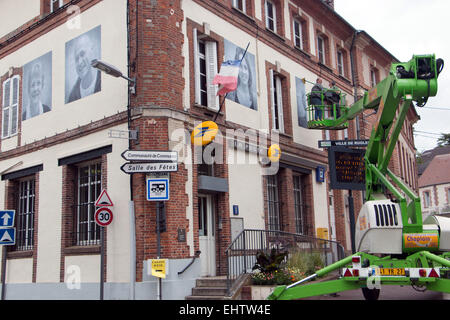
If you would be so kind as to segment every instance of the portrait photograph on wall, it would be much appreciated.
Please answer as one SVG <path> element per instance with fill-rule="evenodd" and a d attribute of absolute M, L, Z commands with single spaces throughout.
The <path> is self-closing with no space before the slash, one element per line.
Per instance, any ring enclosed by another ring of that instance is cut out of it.
<path fill-rule="evenodd" d="M 67 42 L 65 46 L 65 102 L 68 103 L 72 102 L 101 91 L 101 72 L 91 66 L 91 61 L 95 59 L 101 60 L 101 25 Z"/>
<path fill-rule="evenodd" d="M 256 71 L 255 56 L 247 51 L 240 66 L 238 79 L 237 90 L 228 93 L 227 98 L 251 109 L 257 110 L 257 101 L 256 78 Z M 224 61 L 231 60 L 240 60 L 246 50 L 240 47 L 239 47 L 225 39 L 224 42 Z"/>
<path fill-rule="evenodd" d="M 302 79 L 295 77 L 296 83 L 296 89 L 297 105 L 298 121 L 298 125 L 302 127 L 307 128 L 307 102 L 305 90 L 305 86 L 302 80 Z"/>
<path fill-rule="evenodd" d="M 22 120 L 26 120 L 52 110 L 52 52 L 48 52 L 26 64 L 23 67 L 23 74 L 22 93 L 23 97 L 22 108 Z"/>

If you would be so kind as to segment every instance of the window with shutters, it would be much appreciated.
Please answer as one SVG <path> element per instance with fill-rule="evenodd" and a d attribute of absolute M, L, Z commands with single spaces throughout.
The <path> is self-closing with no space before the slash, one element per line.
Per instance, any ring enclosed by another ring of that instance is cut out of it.
<path fill-rule="evenodd" d="M 11 77 L 3 82 L 3 88 L 2 95 L 3 99 L 2 104 L 2 138 L 7 138 L 16 134 L 17 134 L 18 123 L 19 101 L 20 77 L 19 75 Z"/>
<path fill-rule="evenodd" d="M 272 128 L 281 131 L 279 132 L 284 132 L 283 106 L 283 97 L 282 78 L 272 70 L 269 71 L 270 77 L 270 81 L 271 101 L 272 123 Z"/>
<path fill-rule="evenodd" d="M 195 103 L 198 105 L 204 106 L 216 112 L 219 108 L 219 98 L 217 95 L 218 86 L 212 83 L 218 69 L 217 58 L 217 42 L 211 41 L 208 37 L 197 32 L 197 29 L 194 29 L 193 41 L 194 45 L 194 61 L 195 83 Z"/>

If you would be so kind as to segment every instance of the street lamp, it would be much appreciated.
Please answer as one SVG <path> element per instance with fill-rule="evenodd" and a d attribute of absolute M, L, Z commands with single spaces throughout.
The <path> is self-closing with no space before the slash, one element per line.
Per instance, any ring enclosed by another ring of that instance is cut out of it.
<path fill-rule="evenodd" d="M 129 178 L 130 190 L 129 212 L 130 218 L 130 297 L 133 301 L 135 298 L 135 286 L 136 278 L 135 280 L 136 266 L 136 245 L 135 222 L 135 217 L 133 195 L 133 187 L 132 174 Z M 130 101 L 131 99 L 130 94 L 136 94 L 136 78 L 130 78 L 123 75 L 122 72 L 115 67 L 105 62 L 95 59 L 91 61 L 91 66 L 109 75 L 116 77 L 120 77 L 126 79 L 129 83 L 128 104 L 127 108 L 128 118 L 128 130 L 130 135 L 131 129 L 131 118 Z M 137 134 L 137 130 L 134 130 L 136 134 L 134 138 L 129 138 L 129 149 L 132 149 L 131 140 L 133 139 L 138 141 Z"/>
<path fill-rule="evenodd" d="M 95 59 L 91 62 L 92 67 L 93 67 L 109 75 L 116 77 L 121 77 L 127 80 L 133 84 L 130 87 L 131 93 L 134 94 L 136 93 L 136 78 L 129 78 L 123 75 L 122 72 L 115 67 L 105 62 Z"/>

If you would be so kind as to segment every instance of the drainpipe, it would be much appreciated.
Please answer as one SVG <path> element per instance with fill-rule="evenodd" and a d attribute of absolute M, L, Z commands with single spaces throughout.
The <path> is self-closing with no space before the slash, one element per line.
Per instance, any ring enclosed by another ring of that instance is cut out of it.
<path fill-rule="evenodd" d="M 355 41 L 361 30 L 355 30 L 353 36 L 351 45 L 350 50 L 351 70 L 352 76 L 353 91 L 354 97 L 354 102 L 356 102 L 358 98 L 357 91 L 356 75 L 355 66 Z M 356 138 L 359 139 L 361 138 L 361 132 L 360 128 L 359 115 L 357 115 L 356 118 Z M 366 194 L 365 190 L 362 190 L 362 199 L 363 203 L 365 202 L 365 198 Z M 362 121 L 364 121 L 364 114 L 363 112 L 361 113 Z"/>
<path fill-rule="evenodd" d="M 131 173 L 129 176 L 129 184 L 130 194 L 129 209 L 130 229 L 129 227 L 130 237 L 130 276 L 129 299 L 131 300 L 135 300 L 135 293 L 136 271 L 136 250 L 135 217 L 135 211 L 133 197 L 133 176 Z M 126 17 L 127 25 L 127 47 L 128 77 L 130 76 L 130 16 L 130 2 L 131 1 L 127 0 L 127 19 Z M 129 87 L 128 90 L 127 120 L 128 122 L 128 130 L 131 130 L 131 93 Z M 129 150 L 132 146 L 130 137 L 128 137 Z M 137 12 L 137 6 L 136 9 Z"/>
<path fill-rule="evenodd" d="M 356 78 L 354 50 L 354 46 L 356 38 L 361 31 L 356 29 L 353 35 L 352 41 L 350 49 L 350 53 L 352 80 L 353 87 L 354 93 L 353 92 L 354 98 L 354 102 L 356 102 L 357 98 L 357 89 Z M 356 118 L 356 133 L 357 139 L 360 139 L 360 130 L 359 115 L 357 115 Z M 361 115 L 363 117 L 364 117 L 362 113 Z"/>

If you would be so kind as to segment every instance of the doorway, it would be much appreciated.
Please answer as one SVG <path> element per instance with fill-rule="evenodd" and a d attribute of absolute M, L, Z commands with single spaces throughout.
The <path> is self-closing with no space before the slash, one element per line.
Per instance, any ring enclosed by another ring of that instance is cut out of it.
<path fill-rule="evenodd" d="M 201 266 L 201 276 L 216 276 L 216 254 L 215 231 L 215 223 L 213 205 L 213 197 L 210 195 L 198 195 L 198 212 L 199 234 L 199 248 L 201 252 L 200 256 Z"/>

